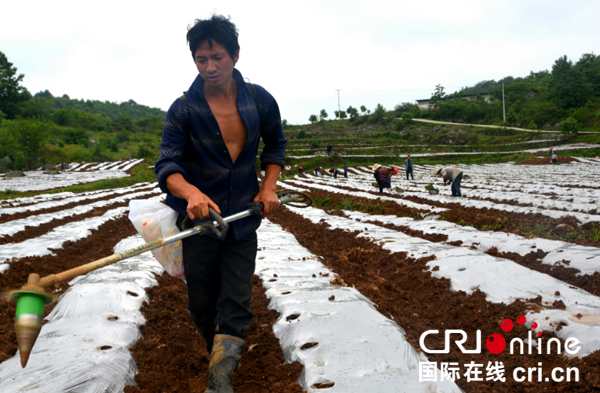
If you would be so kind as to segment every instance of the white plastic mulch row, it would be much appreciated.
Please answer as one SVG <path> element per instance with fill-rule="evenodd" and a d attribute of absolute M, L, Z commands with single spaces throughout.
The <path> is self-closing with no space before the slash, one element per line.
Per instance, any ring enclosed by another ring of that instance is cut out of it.
<path fill-rule="evenodd" d="M 531 299 L 541 295 L 543 304 L 550 305 L 557 300 L 562 300 L 567 310 L 549 309 L 527 313 L 527 320 L 537 322 L 541 330 L 555 331 L 556 335 L 564 339 L 575 337 L 581 342 L 581 349 L 576 356 L 585 356 L 600 349 L 600 298 L 544 274 L 528 269 L 508 260 L 490 256 L 480 251 L 438 243 L 433 243 L 423 239 L 411 237 L 400 232 L 342 217 L 328 215 L 323 210 L 315 208 L 299 209 L 287 206 L 285 207 L 315 222 L 324 221 L 333 229 L 339 228 L 348 231 L 361 231 L 360 235 L 382 243 L 382 247 L 393 252 L 405 252 L 416 258 L 434 255 L 436 259 L 426 263 L 431 270 L 438 265 L 439 269 L 431 272 L 434 277 L 450 279 L 453 291 L 463 291 L 469 294 L 478 289 L 484 293 L 489 302 L 510 304 L 517 299 Z M 556 330 L 558 324 L 563 324 L 562 329 Z M 582 317 L 576 318 L 579 313 Z"/>
<path fill-rule="evenodd" d="M 11 236 L 26 229 L 26 227 L 36 227 L 56 219 L 62 219 L 68 217 L 84 214 L 99 208 L 111 205 L 117 203 L 125 202 L 132 199 L 147 197 L 152 194 L 157 194 L 162 192 L 159 187 L 155 185 L 152 189 L 136 192 L 131 189 L 122 193 L 126 194 L 107 200 L 103 200 L 88 204 L 82 204 L 70 209 L 63 210 L 56 212 L 30 216 L 22 219 L 12 220 L 0 225 L 0 237 Z"/>
<path fill-rule="evenodd" d="M 323 185 L 316 182 L 309 182 L 301 180 L 295 180 L 300 178 L 295 176 L 294 180 L 288 180 L 279 183 L 288 184 L 287 188 L 297 189 L 297 187 L 291 187 L 288 185 L 310 187 L 330 192 L 361 197 L 374 200 L 386 200 L 394 202 L 407 207 L 424 210 L 437 213 L 446 211 L 448 209 L 435 207 L 429 205 L 425 205 L 405 200 L 376 195 L 366 192 L 359 192 L 361 191 L 354 192 L 337 188 L 334 186 Z M 323 181 L 327 183 L 327 180 Z"/>
<path fill-rule="evenodd" d="M 481 191 L 518 192 L 526 194 L 533 192 L 551 193 L 556 196 L 576 197 L 581 196 L 582 191 L 586 193 L 585 197 L 592 198 L 600 198 L 600 193 L 598 181 L 600 180 L 600 163 L 587 160 L 578 159 L 578 161 L 559 165 L 515 165 L 511 163 L 492 165 L 458 165 L 469 177 L 469 185 L 474 185 L 484 189 Z M 425 174 L 433 176 L 435 166 L 424 165 Z"/>
<path fill-rule="evenodd" d="M 110 179 L 121 178 L 130 176 L 123 170 L 117 171 L 101 171 L 79 172 L 68 172 L 64 171 L 54 175 L 45 174 L 41 171 L 30 171 L 24 172 L 25 176 L 21 177 L 10 178 L 0 181 L 0 190 L 27 191 L 38 191 L 69 187 L 77 184 L 81 184 Z"/>
<path fill-rule="evenodd" d="M 8 199 L 0 200 L 0 215 L 4 208 L 21 206 L 22 205 L 41 202 L 52 200 L 60 199 L 64 197 L 70 197 L 76 194 L 72 192 L 58 192 L 60 193 L 46 194 L 39 194 L 34 196 L 28 197 L 23 197 Z M 86 192 L 85 194 L 99 193 L 104 190 L 97 190 L 95 191 Z M 80 195 L 85 193 L 79 193 Z"/>
<path fill-rule="evenodd" d="M 112 162 L 94 163 L 74 163 L 70 164 L 70 168 L 64 171 L 78 172 L 89 171 L 97 171 L 112 170 L 125 171 L 145 160 L 143 159 L 128 159 L 130 160 Z"/>
<path fill-rule="evenodd" d="M 583 274 L 592 274 L 600 271 L 600 248 L 585 246 L 559 241 L 537 238 L 528 239 L 518 235 L 510 233 L 489 231 L 481 231 L 469 226 L 462 226 L 443 220 L 438 220 L 428 217 L 423 220 L 414 220 L 409 217 L 398 217 L 387 215 L 373 215 L 351 211 L 344 211 L 347 217 L 355 220 L 364 221 L 378 222 L 400 226 L 406 226 L 413 230 L 421 231 L 427 234 L 441 234 L 449 236 L 447 242 L 462 241 L 462 247 L 473 247 L 484 252 L 493 247 L 497 248 L 499 252 L 513 252 L 523 256 L 540 249 L 548 253 L 540 262 L 550 265 L 556 264 L 577 269 Z M 568 261 L 568 263 L 561 262 L 564 260 Z"/>
<path fill-rule="evenodd" d="M 52 249 L 59 249 L 67 241 L 76 241 L 91 235 L 90 230 L 95 229 L 110 220 L 115 218 L 129 210 L 127 206 L 106 211 L 102 216 L 88 218 L 82 221 L 72 222 L 55 228 L 51 231 L 39 237 L 26 240 L 19 243 L 12 243 L 0 245 L 0 274 L 8 269 L 12 258 L 21 258 L 31 256 L 39 256 L 52 255 Z"/>
<path fill-rule="evenodd" d="M 427 361 L 426 357 L 414 349 L 406 340 L 403 328 L 377 311 L 372 302 L 355 289 L 329 284 L 335 275 L 313 255 L 298 243 L 293 235 L 282 230 L 280 226 L 264 221 L 258 232 L 259 248 L 257 259 L 257 272 L 267 290 L 266 294 L 271 300 L 269 307 L 279 311 L 280 317 L 272 329 L 280 341 L 287 361 L 300 361 L 305 367 L 299 381 L 302 387 L 309 392 L 323 392 L 313 386 L 318 383 L 335 383 L 327 392 L 361 393 L 375 390 L 379 393 L 412 392 L 461 392 L 453 382 L 419 383 L 419 362 Z M 303 351 L 302 346 L 309 343 L 318 344 Z"/>
<path fill-rule="evenodd" d="M 142 183 L 131 186 L 113 189 L 96 191 L 87 193 L 60 193 L 62 194 L 60 198 L 39 198 L 33 201 L 37 203 L 25 206 L 9 207 L 0 209 L 0 214 L 5 214 L 9 215 L 26 211 L 36 211 L 50 208 L 54 208 L 76 202 L 84 202 L 85 200 L 101 198 L 106 196 L 124 194 L 144 189 L 156 187 L 156 183 Z"/>
<path fill-rule="evenodd" d="M 105 190 L 97 190 L 91 191 L 78 193 L 68 192 L 64 192 L 48 194 L 39 194 L 34 196 L 28 197 L 23 197 L 1 200 L 0 201 L 0 207 L 3 208 L 11 207 L 15 207 L 27 204 L 37 203 L 44 202 L 52 200 L 58 200 L 69 197 L 78 196 L 88 195 L 92 195 L 100 193 L 105 192 Z M 143 186 L 150 183 L 137 183 L 130 187 L 138 187 Z M 0 210 L 0 214 L 5 214 L 4 210 Z"/>
<path fill-rule="evenodd" d="M 116 164 L 111 162 L 98 164 L 99 163 L 71 164 L 70 168 L 54 175 L 46 174 L 42 171 L 24 171 L 25 177 L 6 178 L 0 182 L 0 190 L 27 191 L 37 191 L 53 189 L 72 186 L 78 184 L 88 183 L 96 181 L 116 178 L 129 177 L 129 175 L 125 172 L 145 159 L 133 159 L 122 162 L 118 161 Z"/>

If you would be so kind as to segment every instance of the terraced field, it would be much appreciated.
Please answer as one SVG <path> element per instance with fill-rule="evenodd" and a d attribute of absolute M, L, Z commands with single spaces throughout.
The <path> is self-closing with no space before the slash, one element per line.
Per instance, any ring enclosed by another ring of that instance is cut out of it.
<path fill-rule="evenodd" d="M 432 176 L 435 166 L 415 166 L 415 181 L 393 178 L 394 192 L 379 196 L 369 167 L 350 167 L 348 178 L 302 175 L 279 182 L 280 188 L 309 191 L 316 205 L 305 209 L 282 207 L 259 228 L 259 249 L 252 306 L 255 314 L 241 366 L 236 375 L 235 390 L 241 392 L 531 392 L 548 391 L 587 392 L 600 390 L 600 212 L 599 160 L 580 158 L 563 165 L 462 165 L 464 198 L 456 198 Z M 46 321 L 26 369 L 20 368 L 13 326 L 16 304 L 7 300 L 0 301 L 0 391 L 204 392 L 208 354 L 187 314 L 185 282 L 167 275 L 149 252 L 52 288 L 57 301 L 46 307 Z M 23 285 L 31 271 L 46 276 L 143 243 L 126 217 L 129 199 L 164 198 L 154 183 L 141 183 L 127 188 L 75 194 L 54 194 L 0 202 L 0 289 L 4 294 Z M 444 333 L 452 329 L 465 332 L 464 351 L 453 342 L 463 333 L 454 332 L 447 344 Z M 424 187 L 432 182 L 441 193 L 431 196 Z"/>

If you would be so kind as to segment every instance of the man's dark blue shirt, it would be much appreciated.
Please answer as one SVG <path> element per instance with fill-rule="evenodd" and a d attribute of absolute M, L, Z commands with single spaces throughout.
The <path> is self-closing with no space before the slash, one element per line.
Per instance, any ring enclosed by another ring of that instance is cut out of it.
<path fill-rule="evenodd" d="M 218 124 L 203 94 L 203 79 L 199 74 L 186 93 L 188 106 L 180 97 L 173 103 L 168 111 L 164 125 L 159 157 L 155 166 L 155 171 L 161 191 L 167 193 L 166 204 L 185 217 L 187 213 L 187 201 L 171 194 L 167 188 L 166 181 L 171 174 L 181 173 L 187 182 L 195 186 L 219 206 L 223 217 L 243 211 L 259 192 L 259 188 L 255 163 L 261 136 L 265 144 L 260 158 L 262 170 L 269 164 L 285 165 L 285 149 L 287 141 L 283 134 L 279 109 L 275 99 L 262 87 L 255 84 L 259 108 L 256 107 L 253 97 L 240 72 L 234 68 L 233 77 L 238 86 L 237 108 L 247 130 L 247 140 L 235 163 L 232 160 L 223 138 Z M 260 227 L 260 216 L 251 216 L 231 223 L 229 228 L 239 240 Z"/>

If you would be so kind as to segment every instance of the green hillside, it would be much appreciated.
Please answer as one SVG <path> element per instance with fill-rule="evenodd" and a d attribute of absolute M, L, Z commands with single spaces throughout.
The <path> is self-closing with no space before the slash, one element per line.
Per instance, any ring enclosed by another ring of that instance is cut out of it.
<path fill-rule="evenodd" d="M 66 95 L 55 97 L 47 90 L 33 95 L 21 84 L 24 77 L 8 60 L 4 54 L 0 51 L 0 158 L 8 156 L 13 162 L 5 169 L 32 169 L 47 163 L 94 161 L 110 161 L 128 158 L 141 158 L 156 159 L 162 134 L 162 127 L 166 113 L 162 110 L 141 105 L 132 100 L 119 103 L 71 99 Z"/>
<path fill-rule="evenodd" d="M 460 162 L 497 162 L 523 159 L 526 155 L 512 156 L 506 152 L 579 142 L 600 143 L 599 134 L 578 134 L 579 131 L 599 131 L 600 124 L 600 56 L 585 54 L 575 64 L 564 56 L 556 60 L 551 71 L 542 71 L 518 78 L 508 77 L 501 81 L 487 80 L 449 95 L 438 85 L 432 99 L 436 106 L 434 110 L 422 110 L 414 103 L 401 103 L 391 110 L 379 105 L 372 111 L 363 106 L 336 113 L 337 120 L 329 120 L 325 110 L 308 118 L 310 124 L 291 126 L 284 120 L 284 131 L 289 140 L 288 163 L 308 166 L 333 166 L 345 162 L 350 164 L 369 163 L 374 161 L 394 163 L 407 154 L 452 152 L 462 156 Z M 94 161 L 109 161 L 128 158 L 146 158 L 153 162 L 158 156 L 165 111 L 139 104 L 132 100 L 120 103 L 72 99 L 66 95 L 55 97 L 47 90 L 33 95 L 22 85 L 23 77 L 0 51 L 0 158 L 7 156 L 13 161 L 6 169 L 32 169 L 47 163 Z M 459 125 L 425 124 L 415 119 L 451 121 Z M 467 126 L 463 123 L 501 126 L 496 129 Z M 333 146 L 333 157 L 322 156 L 328 144 Z M 504 102 L 506 110 L 506 123 L 503 119 L 502 81 L 504 85 Z M 521 127 L 535 130 L 531 132 L 514 130 L 509 127 Z M 448 158 L 430 157 L 427 162 L 439 162 Z M 596 149 L 576 154 L 599 155 Z M 491 155 L 466 155 L 473 152 L 487 152 Z M 461 99 L 466 95 L 476 96 L 471 100 Z M 491 101 L 484 99 L 482 94 L 490 94 Z"/>

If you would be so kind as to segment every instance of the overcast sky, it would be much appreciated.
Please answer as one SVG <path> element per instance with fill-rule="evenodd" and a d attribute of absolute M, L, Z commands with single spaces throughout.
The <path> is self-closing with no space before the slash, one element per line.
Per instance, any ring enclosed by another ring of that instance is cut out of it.
<path fill-rule="evenodd" d="M 55 97 L 67 94 L 72 98 L 119 102 L 133 99 L 138 103 L 167 110 L 173 101 L 188 89 L 197 73 L 185 39 L 187 28 L 195 19 L 208 17 L 213 13 L 229 16 L 239 29 L 240 57 L 237 67 L 250 81 L 266 88 L 278 101 L 283 118 L 292 124 L 306 124 L 310 115 L 326 109 L 331 118 L 338 105 L 338 91 L 342 110 L 363 105 L 372 110 L 380 103 L 389 110 L 399 103 L 430 97 L 438 83 L 449 93 L 484 80 L 526 76 L 531 71 L 550 70 L 555 60 L 564 55 L 575 62 L 585 53 L 597 53 L 600 40 L 600 1 L 505 0 L 501 1 L 436 0 L 422 1 L 377 0 L 231 1 L 223 0 L 151 2 L 147 1 L 101 1 L 3 1 L 0 11 L 0 49 L 25 77 L 23 83 L 32 94 L 48 89 Z"/>

